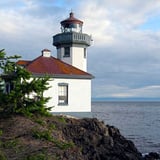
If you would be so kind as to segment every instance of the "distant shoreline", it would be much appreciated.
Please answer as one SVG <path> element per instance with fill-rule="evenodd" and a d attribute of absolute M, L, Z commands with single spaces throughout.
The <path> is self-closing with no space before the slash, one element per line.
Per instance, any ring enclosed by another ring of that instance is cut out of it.
<path fill-rule="evenodd" d="M 160 98 L 93 98 L 92 97 L 91 102 L 160 102 Z"/>

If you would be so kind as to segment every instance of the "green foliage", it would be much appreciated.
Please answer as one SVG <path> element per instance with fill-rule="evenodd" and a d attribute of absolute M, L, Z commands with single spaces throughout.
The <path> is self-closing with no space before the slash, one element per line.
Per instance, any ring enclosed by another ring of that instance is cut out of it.
<path fill-rule="evenodd" d="M 28 155 L 22 159 L 26 160 L 60 160 L 61 159 L 60 155 L 55 154 L 57 155 L 51 155 L 44 149 L 41 150 L 39 150 L 38 153 L 33 153 L 29 155 Z"/>
<path fill-rule="evenodd" d="M 1 51 L 0 49 L 0 60 L 4 58 L 5 57 L 5 53 L 3 48 Z"/>
<path fill-rule="evenodd" d="M 2 136 L 3 132 L 0 128 L 0 136 Z"/>
<path fill-rule="evenodd" d="M 41 118 L 36 118 L 38 119 L 34 119 L 34 121 L 42 126 L 46 126 L 47 125 L 46 122 L 47 121 L 45 121 Z M 51 131 L 56 129 L 56 125 L 54 123 L 50 123 L 48 126 L 49 130 L 51 130 Z"/>
<path fill-rule="evenodd" d="M 0 50 L 0 69 L 2 70 L 2 74 L 0 76 L 0 113 L 9 115 L 12 114 L 21 114 L 29 116 L 32 116 L 33 114 L 48 115 L 50 115 L 48 111 L 52 108 L 46 106 L 46 104 L 50 98 L 46 97 L 43 96 L 44 91 L 50 88 L 48 86 L 49 77 L 38 78 L 34 77 L 25 69 L 19 66 L 13 61 L 10 61 L 19 58 L 18 56 L 6 57 L 5 54 L 4 50 Z M 8 93 L 4 92 L 3 83 L 4 81 L 8 83 L 9 83 L 12 88 Z"/>
<path fill-rule="evenodd" d="M 70 148 L 72 148 L 76 145 L 72 142 L 66 142 L 60 141 L 56 139 L 54 139 L 53 142 L 57 147 L 64 150 Z"/>
<path fill-rule="evenodd" d="M 40 119 L 36 119 L 35 122 L 43 126 L 46 124 L 45 121 L 39 118 Z"/>
<path fill-rule="evenodd" d="M 15 139 L 10 139 L 12 140 L 8 140 L 1 142 L 0 147 L 4 149 L 11 149 L 16 153 L 17 153 L 21 152 L 21 148 L 22 149 L 20 145 L 18 144 L 20 144 L 19 140 Z"/>
<path fill-rule="evenodd" d="M 0 152 L 0 160 L 7 160 L 6 156 L 5 155 L 1 150 Z"/>
<path fill-rule="evenodd" d="M 62 116 L 60 116 L 56 118 L 60 121 L 58 122 L 61 122 L 65 124 L 66 123 L 66 119 Z"/>
<path fill-rule="evenodd" d="M 33 129 L 32 134 L 34 138 L 42 140 L 46 140 L 55 144 L 55 146 L 59 148 L 64 150 L 65 149 L 71 148 L 75 146 L 73 142 L 67 142 L 61 141 L 57 139 L 54 138 L 51 133 L 51 130 L 49 130 L 41 131 L 37 129 Z"/>
<path fill-rule="evenodd" d="M 35 128 L 32 132 L 33 137 L 37 139 L 46 140 L 52 142 L 53 138 L 50 131 L 49 130 L 41 131 L 40 131 L 36 129 Z"/>
<path fill-rule="evenodd" d="M 9 141 L 5 141 L 3 144 L 3 148 L 16 148 L 19 142 L 16 140 L 7 140 Z"/>
<path fill-rule="evenodd" d="M 36 154 L 27 156 L 28 157 L 24 160 L 49 160 L 49 159 L 46 154 L 42 153 L 38 153 L 40 154 Z"/>
<path fill-rule="evenodd" d="M 49 125 L 49 129 L 53 130 L 52 129 L 54 130 L 57 129 L 56 125 L 52 123 L 52 124 Z"/>

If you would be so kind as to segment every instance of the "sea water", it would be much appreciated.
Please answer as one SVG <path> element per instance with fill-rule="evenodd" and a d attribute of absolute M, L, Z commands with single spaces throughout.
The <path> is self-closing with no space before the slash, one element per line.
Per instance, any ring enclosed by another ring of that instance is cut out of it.
<path fill-rule="evenodd" d="M 92 117 L 93 117 L 97 118 L 103 121 L 107 124 L 112 125 L 118 128 L 123 136 L 124 136 L 128 139 L 133 141 L 136 146 L 141 153 L 156 152 L 160 153 L 160 102 L 92 102 Z"/>

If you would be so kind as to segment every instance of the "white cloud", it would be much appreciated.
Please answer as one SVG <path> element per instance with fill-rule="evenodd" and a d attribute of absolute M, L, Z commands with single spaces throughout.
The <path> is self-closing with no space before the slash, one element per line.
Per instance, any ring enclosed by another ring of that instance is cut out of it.
<path fill-rule="evenodd" d="M 152 1 L 141 0 L 143 1 L 135 0 L 123 0 L 119 1 L 115 0 L 108 0 L 99 2 L 98 0 L 94 0 L 94 4 L 92 0 L 88 0 L 87 2 L 83 0 L 81 5 L 80 10 L 83 10 L 81 16 L 84 20 L 87 25 L 85 28 L 88 33 L 92 33 L 95 41 L 95 45 L 106 45 L 104 46 L 111 44 L 115 41 L 119 40 L 122 41 L 121 37 L 122 38 L 126 36 L 127 38 L 130 33 L 130 32 L 134 32 L 137 28 L 138 27 L 148 20 L 150 16 L 156 15 L 160 14 L 159 8 L 160 6 L 160 1 L 150 0 Z"/>
<path fill-rule="evenodd" d="M 5 48 L 8 53 L 9 51 L 9 54 L 15 54 L 15 53 L 20 55 L 25 59 L 31 59 L 37 57 L 35 56 L 39 56 L 42 49 L 45 48 L 53 49 L 52 44 L 52 36 L 54 33 L 54 27 L 53 23 L 49 17 L 44 18 L 36 17 L 33 16 L 29 14 L 22 14 L 22 12 L 18 10 L 17 11 L 12 9 L 10 11 L 6 12 L 5 10 L 1 10 L 0 12 L 1 22 L 0 31 L 1 35 L 0 39 L 1 43 L 0 46 L 1 48 Z M 59 29 L 57 24 L 55 28 Z"/>
<path fill-rule="evenodd" d="M 131 88 L 124 86 L 113 85 L 109 85 L 105 84 L 107 85 L 100 86 L 95 90 L 96 94 L 95 92 L 95 97 L 100 98 L 100 97 L 117 98 L 131 98 L 135 97 L 138 98 L 136 97 L 145 98 L 160 98 L 160 85 L 151 86 L 147 86 L 136 88 Z"/>

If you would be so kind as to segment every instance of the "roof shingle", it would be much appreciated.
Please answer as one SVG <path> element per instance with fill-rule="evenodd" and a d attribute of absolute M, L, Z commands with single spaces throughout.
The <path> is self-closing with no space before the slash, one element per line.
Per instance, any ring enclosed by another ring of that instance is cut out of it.
<path fill-rule="evenodd" d="M 84 78 L 90 79 L 94 77 L 90 74 L 68 64 L 60 60 L 53 57 L 47 57 L 39 56 L 39 57 L 35 59 L 32 61 L 27 61 L 21 60 L 17 62 L 18 65 L 22 65 L 23 66 L 30 72 L 34 75 L 37 75 L 42 76 L 47 74 L 48 75 L 55 77 L 60 76 L 58 77 L 63 77 L 82 78 L 86 79 Z"/>

